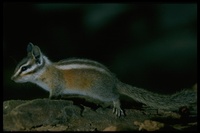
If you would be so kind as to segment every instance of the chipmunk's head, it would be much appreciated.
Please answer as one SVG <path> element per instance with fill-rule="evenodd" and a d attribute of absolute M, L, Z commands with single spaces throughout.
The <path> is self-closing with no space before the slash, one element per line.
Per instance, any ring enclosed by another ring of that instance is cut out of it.
<path fill-rule="evenodd" d="M 26 57 L 19 62 L 20 63 L 16 66 L 13 76 L 11 77 L 11 81 L 12 80 L 16 82 L 20 82 L 22 83 L 24 82 L 28 82 L 34 80 L 36 76 L 37 71 L 44 65 L 43 55 L 42 54 L 39 47 L 35 45 L 34 45 L 31 43 L 29 43 L 27 47 L 27 57 Z"/>

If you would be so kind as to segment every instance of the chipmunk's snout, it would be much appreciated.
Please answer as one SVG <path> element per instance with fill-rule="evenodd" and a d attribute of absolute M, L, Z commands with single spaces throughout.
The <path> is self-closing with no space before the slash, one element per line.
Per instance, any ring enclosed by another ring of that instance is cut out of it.
<path fill-rule="evenodd" d="M 19 81 L 19 77 L 16 75 L 12 75 L 11 80 L 15 82 L 19 82 L 18 79 Z"/>
<path fill-rule="evenodd" d="M 27 82 L 23 79 L 22 79 L 15 75 L 14 74 L 11 78 L 11 80 L 12 80 L 17 83 L 22 83 Z"/>
<path fill-rule="evenodd" d="M 15 78 L 12 76 L 11 79 L 12 80 Z"/>
<path fill-rule="evenodd" d="M 11 78 L 11 80 L 15 81 L 16 77 L 13 75 Z"/>

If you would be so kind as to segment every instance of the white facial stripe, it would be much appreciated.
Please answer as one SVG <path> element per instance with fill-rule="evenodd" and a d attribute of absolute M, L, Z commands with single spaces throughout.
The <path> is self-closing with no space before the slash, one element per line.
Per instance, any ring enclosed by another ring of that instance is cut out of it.
<path fill-rule="evenodd" d="M 26 66 L 31 63 L 30 62 L 29 60 L 26 64 L 21 65 L 17 71 L 14 75 L 15 76 L 16 76 L 21 72 L 21 68 L 24 66 Z"/>
<path fill-rule="evenodd" d="M 35 65 L 33 65 L 25 71 L 21 73 L 27 73 L 32 71 L 38 66 Z M 24 66 L 25 66 L 25 65 L 24 64 Z"/>
<path fill-rule="evenodd" d="M 21 68 L 20 66 L 19 68 L 15 74 L 16 77 L 21 71 L 22 67 L 29 65 L 31 62 L 32 61 L 28 61 L 28 62 L 22 65 L 21 64 Z M 32 65 L 31 67 L 21 73 L 27 73 L 32 71 L 37 68 L 37 65 Z"/>
<path fill-rule="evenodd" d="M 106 73 L 106 74 L 110 75 L 107 71 L 101 68 L 95 66 L 82 64 L 70 64 L 68 65 L 61 65 L 55 66 L 58 68 L 63 70 L 78 69 L 93 69 L 100 72 Z"/>

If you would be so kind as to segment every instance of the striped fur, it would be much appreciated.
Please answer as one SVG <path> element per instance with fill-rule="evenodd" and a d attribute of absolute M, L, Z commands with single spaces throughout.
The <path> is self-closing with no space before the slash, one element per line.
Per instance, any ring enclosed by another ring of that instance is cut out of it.
<path fill-rule="evenodd" d="M 90 60 L 86 59 L 66 59 L 68 60 L 64 60 L 57 62 L 59 63 L 55 63 L 55 67 L 59 69 L 65 70 L 78 69 L 91 69 L 105 74 L 110 75 L 111 75 L 111 72 L 103 65 L 95 61 Z"/>

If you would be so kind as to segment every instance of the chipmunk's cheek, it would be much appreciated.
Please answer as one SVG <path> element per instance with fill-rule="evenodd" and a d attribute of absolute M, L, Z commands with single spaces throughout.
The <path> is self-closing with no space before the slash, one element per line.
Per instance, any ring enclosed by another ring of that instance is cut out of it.
<path fill-rule="evenodd" d="M 16 79 L 12 81 L 15 81 L 13 82 L 19 83 L 23 83 L 27 82 L 21 79 Z"/>

